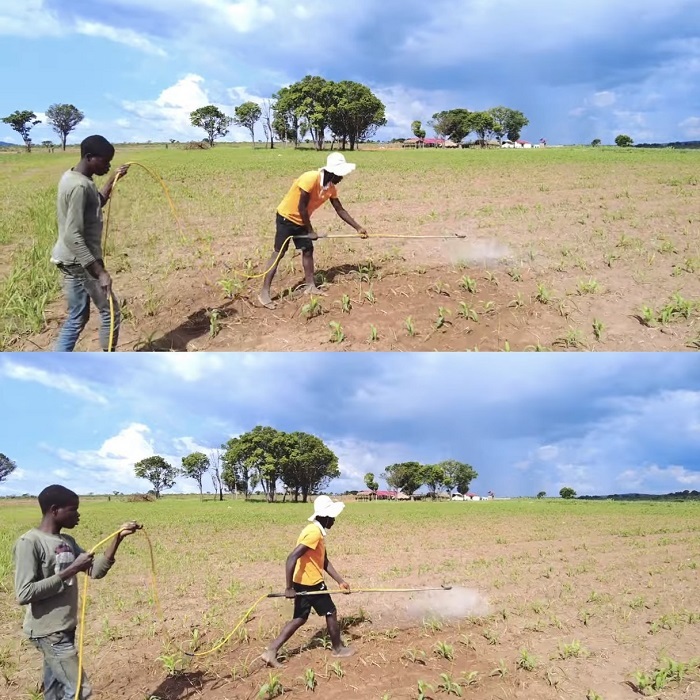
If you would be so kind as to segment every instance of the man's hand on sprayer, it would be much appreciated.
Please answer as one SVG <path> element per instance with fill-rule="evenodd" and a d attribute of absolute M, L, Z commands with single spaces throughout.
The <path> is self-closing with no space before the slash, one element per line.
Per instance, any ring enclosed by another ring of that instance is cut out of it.
<path fill-rule="evenodd" d="M 346 582 L 343 580 L 339 582 L 339 588 L 346 594 L 350 594 L 351 592 L 350 585 Z"/>
<path fill-rule="evenodd" d="M 113 182 L 118 178 L 120 179 L 126 176 L 130 167 L 129 164 L 125 164 L 117 168 L 112 177 Z"/>
<path fill-rule="evenodd" d="M 285 597 L 288 599 L 293 599 L 296 597 L 296 593 L 295 588 L 291 587 L 285 589 Z"/>
<path fill-rule="evenodd" d="M 362 238 L 368 238 L 368 234 L 365 228 L 363 227 L 362 227 L 358 229 L 357 230 L 358 235 Z"/>
<path fill-rule="evenodd" d="M 135 533 L 137 530 L 142 529 L 142 525 L 139 524 L 135 521 L 130 521 L 123 524 L 120 529 L 119 534 L 119 538 L 122 539 L 130 535 Z"/>

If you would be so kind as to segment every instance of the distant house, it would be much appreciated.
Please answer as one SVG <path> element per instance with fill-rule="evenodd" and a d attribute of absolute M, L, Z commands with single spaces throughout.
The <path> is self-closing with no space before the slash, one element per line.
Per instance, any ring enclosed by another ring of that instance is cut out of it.
<path fill-rule="evenodd" d="M 375 498 L 378 500 L 395 500 L 397 497 L 397 491 L 379 490 L 375 492 Z"/>
<path fill-rule="evenodd" d="M 453 149 L 460 148 L 460 143 L 450 140 L 448 140 L 444 142 L 444 148 Z"/>
<path fill-rule="evenodd" d="M 522 139 L 520 139 L 515 142 L 515 147 L 518 148 L 532 148 L 532 144 L 529 142 Z"/>
<path fill-rule="evenodd" d="M 445 143 L 445 139 L 437 138 L 427 138 L 423 140 L 423 147 L 428 148 L 440 148 L 444 147 Z"/>
<path fill-rule="evenodd" d="M 418 138 L 414 137 L 415 138 L 410 138 L 405 140 L 402 144 L 402 148 L 418 148 L 423 147 L 423 139 Z"/>
<path fill-rule="evenodd" d="M 478 501 L 483 499 L 477 494 L 469 492 L 464 496 L 464 500 Z"/>
<path fill-rule="evenodd" d="M 464 499 L 464 497 L 459 493 L 455 493 L 454 495 L 453 493 L 451 500 L 454 501 L 463 501 Z"/>
<path fill-rule="evenodd" d="M 505 139 L 501 144 L 501 148 L 515 148 L 515 144 L 511 141 L 507 139 Z"/>
<path fill-rule="evenodd" d="M 359 491 L 355 496 L 356 500 L 372 500 L 374 497 L 374 492 L 367 490 L 363 491 Z"/>

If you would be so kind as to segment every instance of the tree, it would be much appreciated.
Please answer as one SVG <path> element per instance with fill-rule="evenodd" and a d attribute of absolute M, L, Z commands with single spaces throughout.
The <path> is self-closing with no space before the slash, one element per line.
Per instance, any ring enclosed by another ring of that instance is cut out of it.
<path fill-rule="evenodd" d="M 203 497 L 202 481 L 205 474 L 209 471 L 210 465 L 209 459 L 204 453 L 196 452 L 182 458 L 182 467 L 181 472 L 183 476 L 194 479 L 197 482 L 201 500 Z"/>
<path fill-rule="evenodd" d="M 471 117 L 472 113 L 468 109 L 459 108 L 435 113 L 430 123 L 437 136 L 448 139 L 457 143 L 461 143 L 472 130 Z"/>
<path fill-rule="evenodd" d="M 32 128 L 42 122 L 36 118 L 36 114 L 32 111 L 26 110 L 20 111 L 18 110 L 0 120 L 4 123 L 7 124 L 22 137 L 28 152 L 31 152 L 32 141 L 29 134 Z"/>
<path fill-rule="evenodd" d="M 223 489 L 224 483 L 221 476 L 222 465 L 221 452 L 220 450 L 214 450 L 209 454 L 210 469 L 209 471 L 215 492 L 219 494 L 219 501 L 223 501 Z"/>
<path fill-rule="evenodd" d="M 341 147 L 344 151 L 349 141 L 350 151 L 354 150 L 358 143 L 372 138 L 379 127 L 386 125 L 385 106 L 371 91 L 367 86 L 353 81 L 342 81 L 338 83 L 329 83 L 329 88 L 333 91 L 335 99 L 328 111 L 329 117 L 329 127 L 341 142 Z"/>
<path fill-rule="evenodd" d="M 591 146 L 593 147 L 597 147 L 601 145 L 601 139 L 596 138 L 591 142 Z"/>
<path fill-rule="evenodd" d="M 280 478 L 283 460 L 287 457 L 287 444 L 285 440 L 285 434 L 270 427 L 256 426 L 253 430 L 229 441 L 224 447 L 225 451 L 223 458 L 224 468 L 221 476 L 231 491 L 232 485 L 243 491 L 247 497 L 249 493 L 257 484 L 261 485 L 268 502 L 274 502 L 276 493 L 277 483 Z"/>
<path fill-rule="evenodd" d="M 374 473 L 367 473 L 364 477 L 364 482 L 366 486 L 370 491 L 375 492 L 379 489 L 379 485 L 375 479 Z"/>
<path fill-rule="evenodd" d="M 476 132 L 481 142 L 482 147 L 485 147 L 487 138 L 491 133 L 495 133 L 495 120 L 490 112 L 475 112 L 470 115 L 469 122 L 472 131 Z"/>
<path fill-rule="evenodd" d="M 17 466 L 15 462 L 5 455 L 0 452 L 0 483 L 6 480 L 15 470 Z"/>
<path fill-rule="evenodd" d="M 429 488 L 433 494 L 433 499 L 435 499 L 439 491 L 444 486 L 451 487 L 451 480 L 444 467 L 438 463 L 434 465 L 427 465 L 423 467 L 423 481 Z"/>
<path fill-rule="evenodd" d="M 161 492 L 173 487 L 177 474 L 177 469 L 170 464 L 162 457 L 156 455 L 140 461 L 135 464 L 135 474 L 137 478 L 141 478 L 148 481 L 152 484 L 154 493 L 156 498 L 160 498 Z"/>
<path fill-rule="evenodd" d="M 422 122 L 417 120 L 412 122 L 411 129 L 414 136 L 419 139 L 424 139 L 426 135 L 425 131 L 422 127 Z"/>
<path fill-rule="evenodd" d="M 72 104 L 52 104 L 47 110 L 46 114 L 49 123 L 54 131 L 59 135 L 61 140 L 62 150 L 65 151 L 67 137 L 77 126 L 84 118 L 84 114 Z"/>
<path fill-rule="evenodd" d="M 235 112 L 234 123 L 249 130 L 251 134 L 251 140 L 254 146 L 255 140 L 254 131 L 255 125 L 262 115 L 262 111 L 259 105 L 251 100 L 235 108 Z"/>
<path fill-rule="evenodd" d="M 540 491 L 539 493 L 538 491 L 537 497 L 538 499 L 542 499 L 546 497 L 546 492 L 544 491 Z"/>
<path fill-rule="evenodd" d="M 572 499 L 576 496 L 576 492 L 573 488 L 569 487 L 563 487 L 559 493 L 561 498 L 566 499 Z"/>
<path fill-rule="evenodd" d="M 282 433 L 286 441 L 287 455 L 281 462 L 281 478 L 287 489 L 292 493 L 294 502 L 298 502 L 300 493 L 302 498 L 302 502 L 307 503 L 309 495 L 323 490 L 331 480 L 340 476 L 337 456 L 316 436 L 301 432 L 295 432 L 290 434 Z"/>
<path fill-rule="evenodd" d="M 444 469 L 448 477 L 453 488 L 456 488 L 459 493 L 464 494 L 468 493 L 471 482 L 478 478 L 478 474 L 471 465 L 454 460 L 447 460 L 442 462 L 437 465 Z"/>
<path fill-rule="evenodd" d="M 226 115 L 217 107 L 213 105 L 207 105 L 191 112 L 190 116 L 191 124 L 196 127 L 204 129 L 208 136 L 207 141 L 212 148 L 216 138 L 228 135 L 228 128 L 232 122 L 232 118 Z"/>
<path fill-rule="evenodd" d="M 494 123 L 493 132 L 501 142 L 505 135 L 511 141 L 517 141 L 523 128 L 529 124 L 529 121 L 521 111 L 516 110 L 502 106 L 498 106 L 489 110 Z"/>
<path fill-rule="evenodd" d="M 282 88 L 272 97 L 275 101 L 273 108 L 274 115 L 272 126 L 278 140 L 286 142 L 290 141 L 294 143 L 295 147 L 298 145 L 299 135 L 299 119 L 296 113 L 297 105 L 297 96 L 294 90 L 289 87 Z"/>
<path fill-rule="evenodd" d="M 275 130 L 273 126 L 274 112 L 272 103 L 268 98 L 262 101 L 262 119 L 263 129 L 267 140 L 269 140 L 271 150 L 274 149 L 274 144 Z"/>
<path fill-rule="evenodd" d="M 633 145 L 633 139 L 627 135 L 621 134 L 615 137 L 615 144 L 619 147 L 629 147 Z"/>
<path fill-rule="evenodd" d="M 419 462 L 406 462 L 391 465 L 386 467 L 385 471 L 381 476 L 391 488 L 397 489 L 410 496 L 425 483 L 424 478 L 424 468 Z"/>

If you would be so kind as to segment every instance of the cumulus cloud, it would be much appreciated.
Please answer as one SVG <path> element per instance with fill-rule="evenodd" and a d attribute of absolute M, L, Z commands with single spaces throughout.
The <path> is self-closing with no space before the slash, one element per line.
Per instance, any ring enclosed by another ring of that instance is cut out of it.
<path fill-rule="evenodd" d="M 108 403 L 106 398 L 87 383 L 67 374 L 45 370 L 35 367 L 28 366 L 6 359 L 0 366 L 0 375 L 14 380 L 35 383 L 60 392 L 70 394 L 84 400 L 104 405 Z"/>

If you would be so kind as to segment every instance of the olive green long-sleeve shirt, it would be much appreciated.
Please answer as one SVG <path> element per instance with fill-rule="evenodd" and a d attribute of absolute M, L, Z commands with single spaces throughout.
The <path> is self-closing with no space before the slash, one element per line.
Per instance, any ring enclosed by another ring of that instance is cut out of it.
<path fill-rule="evenodd" d="M 102 238 L 103 222 L 102 207 L 103 203 L 96 185 L 92 179 L 73 170 L 68 170 L 62 177 L 58 185 L 57 204 L 58 238 L 52 252 L 51 262 L 69 265 L 78 264 L 85 267 L 102 258 Z"/>
<path fill-rule="evenodd" d="M 64 570 L 84 551 L 71 536 L 64 534 L 53 535 L 35 528 L 22 535 L 14 544 L 13 555 L 15 566 L 15 593 L 18 604 L 27 606 L 23 628 L 24 633 L 32 639 L 75 629 L 78 621 L 78 584 L 75 576 L 63 581 L 57 574 Z M 98 580 L 107 574 L 114 562 L 102 555 L 95 557 L 89 575 Z"/>

